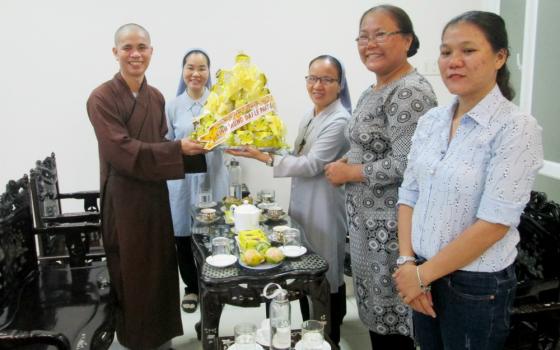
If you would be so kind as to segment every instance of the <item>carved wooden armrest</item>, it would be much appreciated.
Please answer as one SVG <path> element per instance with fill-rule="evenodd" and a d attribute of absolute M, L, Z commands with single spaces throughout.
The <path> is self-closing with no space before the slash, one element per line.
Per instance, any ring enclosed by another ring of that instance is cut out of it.
<path fill-rule="evenodd" d="M 66 336 L 62 334 L 41 330 L 26 331 L 18 330 L 12 330 L 9 329 L 0 331 L 0 348 L 10 348 L 12 347 L 17 348 L 23 346 L 35 344 L 40 344 L 56 346 L 59 350 L 70 350 L 70 343 Z"/>
<path fill-rule="evenodd" d="M 58 198 L 63 199 L 69 199 L 67 198 L 74 199 L 86 199 L 95 198 L 95 199 L 100 197 L 99 191 L 77 191 L 79 192 L 65 193 L 60 193 L 58 194 Z"/>
<path fill-rule="evenodd" d="M 43 221 L 47 224 L 72 223 L 79 222 L 99 222 L 100 218 L 100 212 L 76 212 L 74 213 L 66 213 L 54 216 L 44 216 Z"/>

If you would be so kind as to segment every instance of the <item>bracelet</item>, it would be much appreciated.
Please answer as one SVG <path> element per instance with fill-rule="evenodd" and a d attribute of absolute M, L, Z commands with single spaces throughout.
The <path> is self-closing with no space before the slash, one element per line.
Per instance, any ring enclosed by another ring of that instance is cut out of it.
<path fill-rule="evenodd" d="M 430 285 L 426 286 L 421 279 L 419 269 L 420 265 L 416 266 L 416 271 L 418 282 L 419 282 L 419 286 L 423 293 L 427 293 L 430 292 L 431 288 L 431 286 Z"/>

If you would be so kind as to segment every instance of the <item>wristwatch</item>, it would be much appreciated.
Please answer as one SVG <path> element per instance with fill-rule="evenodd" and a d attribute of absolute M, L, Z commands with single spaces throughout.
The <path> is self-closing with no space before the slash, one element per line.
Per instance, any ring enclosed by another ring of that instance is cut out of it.
<path fill-rule="evenodd" d="M 416 262 L 416 258 L 412 256 L 399 256 L 396 261 L 397 266 L 401 266 L 407 263 L 408 262 Z"/>

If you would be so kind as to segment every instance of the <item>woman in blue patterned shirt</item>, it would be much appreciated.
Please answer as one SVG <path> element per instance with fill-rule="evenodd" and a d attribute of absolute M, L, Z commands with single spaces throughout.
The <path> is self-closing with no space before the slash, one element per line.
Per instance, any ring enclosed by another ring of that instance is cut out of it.
<path fill-rule="evenodd" d="M 508 334 L 510 311 L 515 293 L 516 280 L 513 265 L 517 252 L 519 218 L 527 202 L 538 170 L 543 164 L 541 129 L 535 119 L 509 101 L 513 98 L 506 62 L 509 55 L 507 35 L 503 18 L 493 13 L 474 11 L 463 14 L 450 21 L 443 30 L 439 61 L 441 76 L 448 90 L 457 96 L 450 106 L 434 108 L 421 118 L 414 136 L 407 168 L 399 192 L 399 209 L 398 226 L 400 255 L 418 257 L 419 261 L 405 264 L 394 275 L 400 295 L 415 311 L 413 317 L 416 340 L 422 349 L 501 349 Z"/>

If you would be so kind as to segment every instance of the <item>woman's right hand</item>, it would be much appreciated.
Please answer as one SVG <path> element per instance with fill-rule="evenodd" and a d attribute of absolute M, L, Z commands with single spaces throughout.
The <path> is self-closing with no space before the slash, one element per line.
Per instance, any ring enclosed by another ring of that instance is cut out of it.
<path fill-rule="evenodd" d="M 240 149 L 226 149 L 226 151 L 225 152 L 234 156 L 244 157 L 247 158 L 252 158 L 261 161 L 265 163 L 268 161 L 270 156 L 267 154 L 262 152 L 255 147 L 253 146 L 247 146 Z"/>

